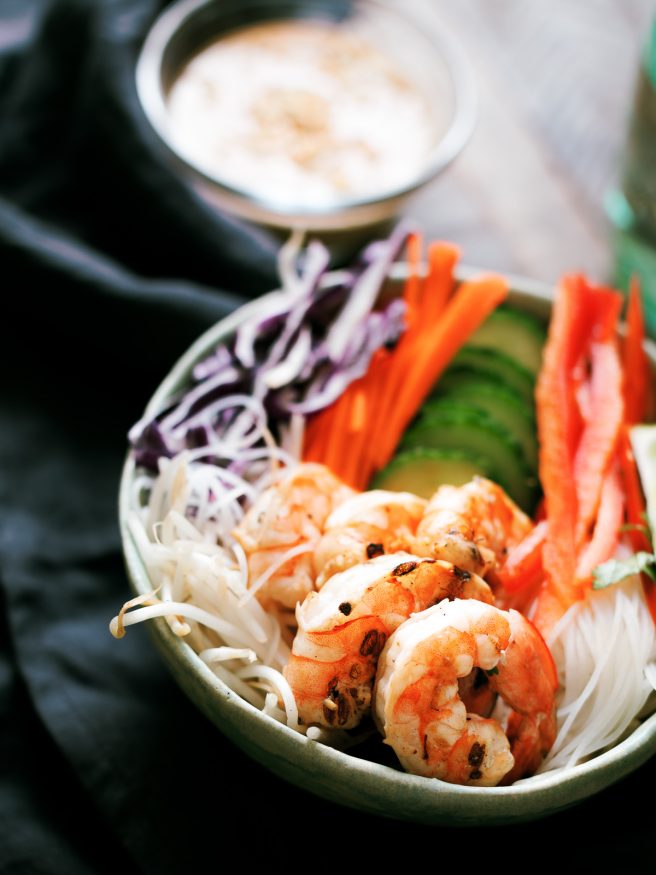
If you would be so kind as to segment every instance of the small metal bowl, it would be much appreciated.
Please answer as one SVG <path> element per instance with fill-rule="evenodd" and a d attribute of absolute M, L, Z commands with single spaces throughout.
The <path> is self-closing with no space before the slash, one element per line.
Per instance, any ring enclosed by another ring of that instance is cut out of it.
<path fill-rule="evenodd" d="M 372 230 L 392 221 L 407 198 L 443 170 L 463 148 L 473 129 L 476 116 L 476 91 L 473 74 L 458 45 L 438 23 L 429 9 L 408 14 L 376 0 L 205 0 L 179 0 L 164 11 L 154 23 L 144 43 L 136 69 L 137 90 L 144 113 L 185 178 L 204 199 L 221 210 L 261 226 L 286 231 L 296 227 L 319 234 Z M 353 23 L 358 32 L 409 72 L 422 92 L 443 108 L 443 121 L 430 157 L 410 182 L 399 188 L 379 190 L 373 197 L 340 200 L 325 209 L 299 204 L 279 203 L 241 190 L 198 166 L 175 145 L 166 95 L 186 63 L 201 49 L 225 34 L 248 25 L 297 18 Z"/>

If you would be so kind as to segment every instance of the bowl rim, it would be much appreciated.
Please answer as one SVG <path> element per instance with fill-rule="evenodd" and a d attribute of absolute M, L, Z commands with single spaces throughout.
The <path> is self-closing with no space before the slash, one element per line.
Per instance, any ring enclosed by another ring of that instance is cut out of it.
<path fill-rule="evenodd" d="M 205 708 L 198 690 L 208 691 L 225 715 L 235 706 L 233 718 L 243 724 L 245 736 L 267 730 L 267 753 L 289 763 L 311 757 L 312 772 L 351 785 L 354 780 L 363 791 L 356 804 L 289 777 L 283 767 L 279 770 L 269 761 L 261 760 L 266 766 L 301 787 L 350 806 L 380 814 L 379 808 L 370 801 L 375 787 L 394 795 L 394 810 L 385 813 L 394 818 L 434 824 L 469 825 L 484 817 L 486 824 L 517 822 L 542 817 L 570 806 L 601 791 L 636 769 L 656 752 L 656 712 L 645 719 L 622 740 L 582 764 L 553 772 L 548 772 L 501 787 L 468 787 L 414 775 L 319 743 L 268 716 L 237 695 L 215 675 L 185 640 L 175 635 L 163 617 L 148 621 L 157 645 L 174 674 L 186 672 L 197 691 L 184 690 L 209 718 L 237 744 L 241 741 L 228 733 L 209 705 Z M 189 376 L 195 362 L 231 333 L 269 298 L 273 292 L 245 304 L 204 332 L 180 357 L 156 389 L 146 407 L 144 416 L 152 416 L 164 407 L 165 402 Z M 150 592 L 153 588 L 127 522 L 130 511 L 135 463 L 129 450 L 121 474 L 119 497 L 119 517 L 123 549 L 131 587 L 136 594 Z M 553 298 L 549 285 L 517 276 L 508 278 L 510 285 L 509 301 L 546 316 Z M 395 263 L 388 274 L 390 280 L 400 282 L 408 275 L 404 263 Z M 482 273 L 479 269 L 464 266 L 455 272 L 458 282 Z M 656 368 L 656 344 L 648 340 L 644 343 L 652 365 Z M 470 807 L 474 800 L 487 811 L 482 815 L 479 807 L 473 815 Z M 421 803 L 420 811 L 406 808 L 412 802 Z M 248 755 L 258 758 L 251 748 Z"/>
<path fill-rule="evenodd" d="M 469 60 L 459 43 L 432 12 L 430 22 L 431 40 L 443 61 L 453 92 L 454 107 L 448 127 L 437 143 L 421 172 L 408 183 L 382 191 L 374 196 L 350 198 L 336 201 L 325 207 L 277 201 L 242 189 L 198 166 L 177 148 L 169 135 L 165 94 L 161 82 L 161 62 L 169 42 L 201 8 L 216 4 L 218 0 L 177 0 L 162 11 L 152 25 L 141 47 L 135 70 L 136 91 L 142 110 L 158 137 L 179 162 L 206 184 L 254 209 L 294 220 L 294 224 L 302 224 L 303 219 L 333 218 L 345 212 L 374 207 L 406 197 L 430 181 L 451 163 L 462 150 L 473 133 L 478 113 L 478 91 L 475 76 Z M 403 18 L 418 31 L 422 23 L 414 12 L 409 14 L 378 0 L 356 0 L 360 4 Z"/>

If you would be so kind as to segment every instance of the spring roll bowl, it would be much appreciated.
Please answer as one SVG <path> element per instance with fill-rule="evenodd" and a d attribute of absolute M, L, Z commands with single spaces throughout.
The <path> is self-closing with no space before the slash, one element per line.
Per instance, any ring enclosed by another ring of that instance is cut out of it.
<path fill-rule="evenodd" d="M 646 718 L 629 735 L 609 749 L 576 766 L 528 778 L 509 786 L 487 788 L 455 785 L 406 773 L 394 766 L 368 759 L 367 743 L 344 753 L 296 732 L 251 705 L 225 685 L 183 639 L 174 634 L 164 617 L 157 617 L 148 623 L 152 640 L 178 684 L 203 714 L 229 739 L 253 759 L 282 778 L 303 789 L 331 801 L 372 814 L 421 823 L 455 826 L 508 824 L 528 821 L 547 816 L 581 802 L 637 769 L 656 752 L 656 713 Z M 153 415 L 164 407 L 166 401 L 187 385 L 194 365 L 235 332 L 239 325 L 262 306 L 263 298 L 242 307 L 204 333 L 176 363 L 149 401 L 144 415 Z M 128 454 L 122 473 L 119 498 L 119 515 L 124 556 L 131 587 L 135 595 L 145 595 L 154 589 L 127 524 L 136 470 L 132 454 Z M 551 309 L 551 289 L 532 281 L 514 278 L 508 300 L 510 304 L 547 320 Z M 401 294 L 406 266 L 398 264 L 393 266 L 388 282 L 391 292 Z M 656 369 L 656 346 L 646 343 L 651 366 Z M 459 272 L 459 280 L 468 276 L 470 272 L 463 268 Z"/>

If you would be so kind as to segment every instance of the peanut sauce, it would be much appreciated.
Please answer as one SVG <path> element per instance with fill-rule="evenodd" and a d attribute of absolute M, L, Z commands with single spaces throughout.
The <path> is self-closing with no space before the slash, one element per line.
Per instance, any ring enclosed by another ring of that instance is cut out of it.
<path fill-rule="evenodd" d="M 181 153 L 200 169 L 239 190 L 278 204 L 321 208 L 350 199 L 367 197 L 412 183 L 425 165 L 436 143 L 438 120 L 419 87 L 407 78 L 400 66 L 346 25 L 313 20 L 290 20 L 247 27 L 215 41 L 191 58 L 171 87 L 168 97 L 171 136 Z"/>

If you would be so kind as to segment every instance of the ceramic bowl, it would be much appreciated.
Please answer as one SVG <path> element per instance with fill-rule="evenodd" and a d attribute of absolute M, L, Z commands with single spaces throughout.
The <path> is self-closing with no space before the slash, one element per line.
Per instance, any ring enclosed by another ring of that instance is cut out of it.
<path fill-rule="evenodd" d="M 585 763 L 565 771 L 534 777 L 507 787 L 480 788 L 454 785 L 405 773 L 391 764 L 366 759 L 372 752 L 356 748 L 347 753 L 334 750 L 293 731 L 257 710 L 222 683 L 184 640 L 174 635 L 163 618 L 149 621 L 154 642 L 180 686 L 205 715 L 244 752 L 277 775 L 306 790 L 340 804 L 387 817 L 432 824 L 461 825 L 514 823 L 543 817 L 578 803 L 632 772 L 656 752 L 656 714 L 647 719 L 621 743 Z M 194 364 L 232 334 L 242 321 L 261 306 L 262 299 L 243 307 L 205 333 L 176 364 L 150 400 L 146 413 L 153 415 L 165 406 L 165 401 L 187 384 Z M 124 552 L 132 588 L 137 595 L 153 589 L 126 524 L 136 467 L 129 455 L 123 470 L 120 492 L 120 518 Z M 508 302 L 547 320 L 551 308 L 549 290 L 533 283 L 516 280 Z M 404 272 L 398 265 L 391 275 L 391 285 L 401 290 Z M 650 343 L 648 350 L 652 363 L 656 362 L 655 348 Z M 374 757 L 386 746 L 376 743 Z"/>
<path fill-rule="evenodd" d="M 142 47 L 136 70 L 137 91 L 143 111 L 177 168 L 204 199 L 221 210 L 258 225 L 285 230 L 296 227 L 325 235 L 338 235 L 377 227 L 396 216 L 407 198 L 445 168 L 461 150 L 471 134 L 476 116 L 476 88 L 469 64 L 451 34 L 442 27 L 431 10 L 395 9 L 392 4 L 368 0 L 179 0 L 166 8 L 154 23 Z M 231 186 L 217 173 L 207 172 L 177 146 L 167 105 L 167 93 L 185 63 L 210 41 L 245 25 L 294 18 L 308 18 L 353 23 L 362 36 L 371 36 L 370 42 L 393 57 L 402 69 L 413 70 L 413 78 L 441 113 L 440 130 L 430 157 L 405 186 L 395 189 L 382 189 L 370 198 L 342 200 L 325 208 L 274 202 Z"/>

